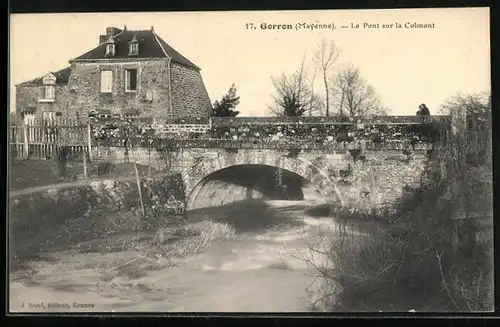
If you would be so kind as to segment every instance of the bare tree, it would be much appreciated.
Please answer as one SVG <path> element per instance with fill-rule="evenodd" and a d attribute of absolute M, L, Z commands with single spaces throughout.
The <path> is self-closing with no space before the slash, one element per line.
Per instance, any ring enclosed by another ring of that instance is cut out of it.
<path fill-rule="evenodd" d="M 278 77 L 271 77 L 272 82 L 275 89 L 276 93 L 273 97 L 276 106 L 270 108 L 270 110 L 274 115 L 281 116 L 302 116 L 307 110 L 310 115 L 321 110 L 321 99 L 318 95 L 314 94 L 312 86 L 310 84 L 311 79 L 309 79 L 305 68 L 306 55 L 304 55 L 301 65 L 298 71 L 290 75 L 283 74 Z"/>
<path fill-rule="evenodd" d="M 336 62 L 340 54 L 340 51 L 337 47 L 333 41 L 327 42 L 323 39 L 321 43 L 318 46 L 318 51 L 316 52 L 314 60 L 321 70 L 322 71 L 326 97 L 325 102 L 326 108 L 325 115 L 328 116 L 330 115 L 330 106 L 329 83 L 328 78 L 330 70 L 335 62 Z"/>
<path fill-rule="evenodd" d="M 386 108 L 383 107 L 380 100 L 373 87 L 366 82 L 361 75 L 360 70 L 353 66 L 348 66 L 348 67 L 341 69 L 335 76 L 333 80 L 334 84 L 333 88 L 335 91 L 337 105 L 339 109 L 339 114 L 342 116 L 346 115 L 351 117 L 358 116 L 381 115 L 386 114 Z"/>
<path fill-rule="evenodd" d="M 310 118 L 313 114 L 313 108 L 321 108 L 322 104 L 321 105 L 322 100 L 318 95 L 314 93 L 314 86 L 317 70 L 316 66 L 313 71 L 312 77 L 310 78 L 310 82 L 311 96 L 308 110 L 309 116 Z"/>

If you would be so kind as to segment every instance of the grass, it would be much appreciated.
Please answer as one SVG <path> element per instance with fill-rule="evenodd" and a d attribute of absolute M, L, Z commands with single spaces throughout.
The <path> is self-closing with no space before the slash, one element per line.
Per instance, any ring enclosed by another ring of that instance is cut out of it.
<path fill-rule="evenodd" d="M 9 176 L 9 190 L 13 191 L 28 188 L 55 184 L 69 181 L 73 181 L 83 176 L 83 162 L 69 161 L 66 169 L 67 173 L 65 178 L 61 178 L 57 170 L 57 163 L 53 160 L 43 160 L 33 159 L 31 160 L 12 160 L 10 165 Z M 114 165 L 112 171 L 105 174 L 98 174 L 97 163 L 92 161 L 88 168 L 88 178 L 110 178 L 117 177 L 134 176 L 135 172 L 133 163 L 120 163 Z M 149 172 L 149 167 L 142 165 L 137 165 L 140 176 L 148 176 Z M 159 173 L 155 169 L 151 168 L 151 175 Z"/>

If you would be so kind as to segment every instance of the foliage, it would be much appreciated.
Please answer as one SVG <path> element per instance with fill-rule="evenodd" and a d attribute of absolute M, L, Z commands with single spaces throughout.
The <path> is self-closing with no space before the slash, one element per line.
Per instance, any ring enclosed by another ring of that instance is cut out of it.
<path fill-rule="evenodd" d="M 215 101 L 213 107 L 212 116 L 217 117 L 234 117 L 238 115 L 239 111 L 234 110 L 240 101 L 240 97 L 236 95 L 237 90 L 235 84 L 232 84 L 228 92 L 222 97 L 221 101 Z"/>
<path fill-rule="evenodd" d="M 166 140 L 164 141 L 157 140 L 153 140 L 152 145 L 163 162 L 165 171 L 169 171 L 173 164 L 178 158 L 179 153 L 179 149 L 175 146 L 175 142 Z"/>
<path fill-rule="evenodd" d="M 349 227 L 353 220 L 350 214 L 337 214 L 340 225 L 336 235 L 328 240 L 326 249 L 312 248 L 311 252 L 320 251 L 324 261 L 314 262 L 320 283 L 317 289 L 317 301 L 328 311 L 479 311 L 492 310 L 493 265 L 492 248 L 492 202 L 491 125 L 484 120 L 491 112 L 490 101 L 463 101 L 464 97 L 455 97 L 444 105 L 445 109 L 465 110 L 478 115 L 469 115 L 467 131 L 437 139 L 435 150 L 429 153 L 426 175 L 422 178 L 427 181 L 427 186 L 408 193 L 402 198 L 393 214 L 387 214 L 391 223 L 381 229 L 379 225 L 365 229 L 365 237 L 354 237 Z M 477 219 L 454 220 L 450 218 L 465 214 Z M 437 172 L 436 178 L 430 178 L 431 172 Z M 351 237 L 353 242 L 346 242 Z M 476 97 L 465 97 L 469 100 Z"/>

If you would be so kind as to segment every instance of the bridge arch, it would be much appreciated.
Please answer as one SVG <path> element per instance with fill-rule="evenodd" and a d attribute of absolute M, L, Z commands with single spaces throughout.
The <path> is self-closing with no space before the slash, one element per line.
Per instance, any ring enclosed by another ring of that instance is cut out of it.
<path fill-rule="evenodd" d="M 310 182 L 313 187 L 328 201 L 338 201 L 342 206 L 346 203 L 336 184 L 334 178 L 330 176 L 324 169 L 301 157 L 291 158 L 278 155 L 261 155 L 254 153 L 246 153 L 245 155 L 231 156 L 220 156 L 212 158 L 204 158 L 183 173 L 183 176 L 186 187 L 186 209 L 189 210 L 193 207 L 193 203 L 203 183 L 213 174 L 225 169 L 238 166 L 254 165 L 259 166 L 267 166 L 282 169 L 295 174 Z"/>

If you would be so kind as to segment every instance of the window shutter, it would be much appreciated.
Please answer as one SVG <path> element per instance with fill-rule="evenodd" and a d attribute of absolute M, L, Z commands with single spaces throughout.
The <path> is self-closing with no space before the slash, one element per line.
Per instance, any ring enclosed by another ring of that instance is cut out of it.
<path fill-rule="evenodd" d="M 101 71 L 101 92 L 105 92 L 107 93 L 112 92 L 112 86 L 113 82 L 112 77 L 112 71 Z"/>

